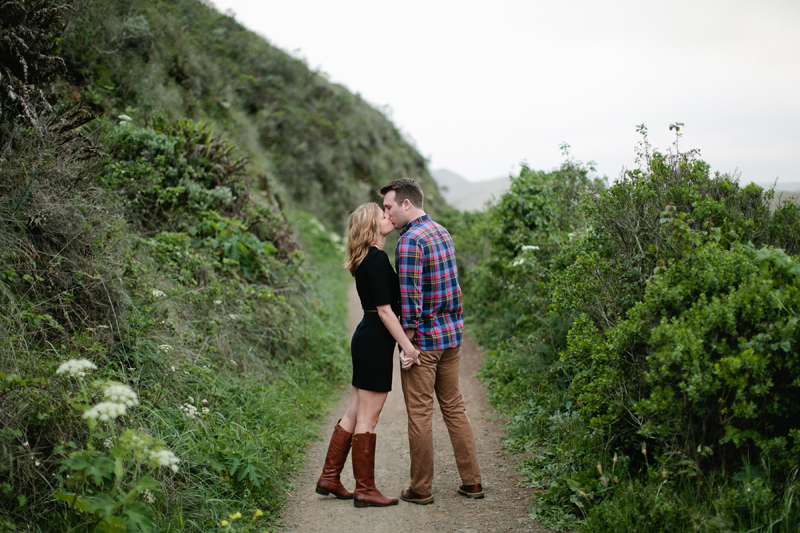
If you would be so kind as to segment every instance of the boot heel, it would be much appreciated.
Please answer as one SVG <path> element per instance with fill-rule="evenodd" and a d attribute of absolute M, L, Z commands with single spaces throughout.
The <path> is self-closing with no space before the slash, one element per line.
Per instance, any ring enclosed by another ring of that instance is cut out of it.
<path fill-rule="evenodd" d="M 326 496 L 330 494 L 330 491 L 327 490 L 319 486 L 316 486 L 316 490 L 315 491 L 316 493 L 321 495 Z"/>
<path fill-rule="evenodd" d="M 365 502 L 354 500 L 354 507 L 359 508 L 365 508 L 369 506 L 370 505 L 366 502 Z"/>

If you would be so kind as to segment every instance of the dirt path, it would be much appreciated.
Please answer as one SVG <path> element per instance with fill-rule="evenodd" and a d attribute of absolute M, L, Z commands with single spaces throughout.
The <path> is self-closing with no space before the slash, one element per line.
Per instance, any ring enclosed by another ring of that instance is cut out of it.
<path fill-rule="evenodd" d="M 501 449 L 502 423 L 486 405 L 485 390 L 474 376 L 481 364 L 481 355 L 475 342 L 466 338 L 461 365 L 461 386 L 470 418 L 473 424 L 486 497 L 481 500 L 471 500 L 457 495 L 456 488 L 460 482 L 447 432 L 437 406 L 434 417 L 435 474 L 433 484 L 434 504 L 423 506 L 402 502 L 393 507 L 356 509 L 351 502 L 318 495 L 313 491 L 323 463 L 332 429 L 346 409 L 347 396 L 335 407 L 320 431 L 320 440 L 309 447 L 305 468 L 295 480 L 296 489 L 289 494 L 283 517 L 286 524 L 282 531 L 301 532 L 352 532 L 356 533 L 447 532 L 472 533 L 520 531 L 548 532 L 546 528 L 530 519 L 527 512 L 532 490 L 516 486 L 522 479 L 516 474 L 515 457 Z M 386 495 L 398 497 L 400 492 L 408 483 L 409 460 L 405 406 L 402 398 L 399 364 L 396 357 L 393 387 L 376 428 L 378 437 L 376 455 L 376 486 Z M 354 285 L 350 293 L 349 325 L 352 332 L 362 316 Z M 351 490 L 355 487 L 349 458 L 342 476 L 343 484 Z"/>

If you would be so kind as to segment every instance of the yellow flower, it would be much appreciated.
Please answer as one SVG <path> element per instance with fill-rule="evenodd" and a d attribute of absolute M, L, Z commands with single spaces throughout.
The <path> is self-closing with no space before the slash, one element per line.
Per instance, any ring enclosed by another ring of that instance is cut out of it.
<path fill-rule="evenodd" d="M 254 520 L 259 517 L 263 516 L 264 513 L 259 509 L 256 509 L 254 513 L 253 518 Z"/>
<path fill-rule="evenodd" d="M 235 514 L 231 514 L 229 515 L 229 519 L 233 520 L 237 519 L 242 518 L 242 513 L 237 511 Z"/>
<path fill-rule="evenodd" d="M 220 521 L 220 526 L 223 527 L 228 527 L 229 523 L 228 521 L 223 519 L 223 520 Z"/>

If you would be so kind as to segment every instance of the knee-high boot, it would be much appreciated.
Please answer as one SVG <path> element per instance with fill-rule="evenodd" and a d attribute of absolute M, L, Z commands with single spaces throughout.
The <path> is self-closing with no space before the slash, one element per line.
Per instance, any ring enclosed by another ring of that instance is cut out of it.
<path fill-rule="evenodd" d="M 337 422 L 332 436 L 330 442 L 322 474 L 319 479 L 316 486 L 316 493 L 323 495 L 333 494 L 340 499 L 353 499 L 353 492 L 348 491 L 341 483 L 340 478 L 340 474 L 344 467 L 346 459 L 351 447 L 351 442 L 352 434 L 344 430 Z"/>
<path fill-rule="evenodd" d="M 374 475 L 376 440 L 376 433 L 369 433 L 353 434 L 352 439 L 352 461 L 356 487 L 354 493 L 354 507 L 383 506 L 396 505 L 399 499 L 384 496 L 375 486 Z"/>

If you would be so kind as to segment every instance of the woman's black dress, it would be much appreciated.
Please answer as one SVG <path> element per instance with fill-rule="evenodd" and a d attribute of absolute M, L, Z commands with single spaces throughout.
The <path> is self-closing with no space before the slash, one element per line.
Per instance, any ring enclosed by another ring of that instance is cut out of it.
<path fill-rule="evenodd" d="M 353 370 L 352 385 L 360 389 L 378 392 L 389 392 L 391 388 L 394 350 L 396 342 L 376 312 L 377 306 L 389 304 L 397 316 L 400 312 L 400 297 L 399 278 L 390 263 L 386 252 L 372 246 L 357 269 L 355 275 L 356 287 L 365 313 L 352 338 L 351 351 Z"/>

